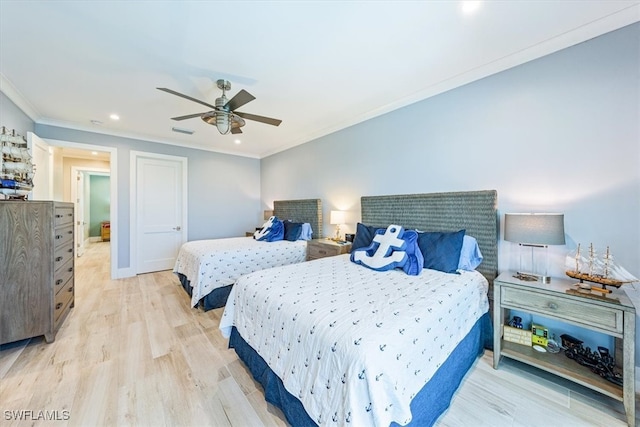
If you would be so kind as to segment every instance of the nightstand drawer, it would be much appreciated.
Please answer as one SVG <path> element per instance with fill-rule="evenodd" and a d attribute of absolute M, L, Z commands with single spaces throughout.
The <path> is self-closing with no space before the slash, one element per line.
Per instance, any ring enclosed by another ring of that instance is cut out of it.
<path fill-rule="evenodd" d="M 330 240 L 320 239 L 312 240 L 307 242 L 307 260 L 311 260 L 339 255 L 349 253 L 351 248 L 351 243 L 342 244 L 338 244 Z"/>
<path fill-rule="evenodd" d="M 561 297 L 556 297 L 542 293 L 508 287 L 502 287 L 501 304 L 506 307 L 521 309 L 527 311 L 534 311 L 542 315 L 547 315 L 554 318 L 563 319 L 606 331 L 617 333 L 623 333 L 623 310 L 617 310 L 589 303 L 584 303 Z"/>
<path fill-rule="evenodd" d="M 308 246 L 308 254 L 309 258 L 319 258 L 333 256 L 340 254 L 340 248 L 336 246 L 324 245 L 318 245 L 312 244 Z"/>

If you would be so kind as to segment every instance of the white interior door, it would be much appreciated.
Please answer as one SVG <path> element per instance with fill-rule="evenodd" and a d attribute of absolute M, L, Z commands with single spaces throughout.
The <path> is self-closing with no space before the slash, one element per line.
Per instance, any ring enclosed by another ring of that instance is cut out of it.
<path fill-rule="evenodd" d="M 185 227 L 184 223 L 185 197 L 183 189 L 184 180 L 183 173 L 183 161 L 166 158 L 150 158 L 140 156 L 136 158 L 136 219 L 137 239 L 136 274 L 173 269 L 180 246 L 186 241 Z"/>
<path fill-rule="evenodd" d="M 28 146 L 31 151 L 35 172 L 33 179 L 33 191 L 29 198 L 32 200 L 53 200 L 53 157 L 50 151 L 50 146 L 43 140 L 29 131 L 27 135 L 28 141 Z"/>

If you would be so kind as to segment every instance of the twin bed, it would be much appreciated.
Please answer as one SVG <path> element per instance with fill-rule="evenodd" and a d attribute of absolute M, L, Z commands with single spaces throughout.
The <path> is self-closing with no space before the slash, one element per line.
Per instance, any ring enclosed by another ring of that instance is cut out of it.
<path fill-rule="evenodd" d="M 306 260 L 307 245 L 305 240 L 290 241 L 284 240 L 273 242 L 256 241 L 251 237 L 239 237 L 193 241 L 185 243 L 180 250 L 173 270 L 176 274 L 185 290 L 191 298 L 191 306 L 195 307 L 199 305 L 205 310 L 223 307 L 234 283 L 241 275 L 268 268 L 299 263 Z M 305 199 L 303 200 L 292 200 L 274 201 L 274 215 L 280 219 L 301 223 L 309 223 L 313 232 L 313 236 L 317 238 L 322 236 L 322 208 L 320 199 Z"/>
<path fill-rule="evenodd" d="M 410 276 L 398 269 L 382 272 L 371 270 L 350 261 L 349 254 L 254 272 L 240 277 L 234 285 L 220 323 L 221 332 L 229 338 L 229 343 L 264 388 L 266 400 L 281 408 L 291 425 L 432 425 L 447 408 L 464 375 L 491 341 L 491 331 L 488 296 L 489 287 L 497 273 L 497 196 L 495 191 L 465 192 L 391 196 L 362 197 L 362 224 L 383 228 L 391 224 L 424 231 L 454 231 L 465 229 L 467 234 L 476 238 L 484 259 L 475 271 L 464 271 L 454 274 L 425 269 L 418 276 Z"/>

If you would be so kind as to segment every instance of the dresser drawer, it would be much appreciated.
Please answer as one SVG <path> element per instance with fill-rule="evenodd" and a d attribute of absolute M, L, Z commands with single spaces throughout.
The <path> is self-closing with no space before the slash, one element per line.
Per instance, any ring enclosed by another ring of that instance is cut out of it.
<path fill-rule="evenodd" d="M 56 207 L 54 215 L 54 226 L 57 227 L 62 225 L 71 224 L 73 223 L 73 207 Z"/>
<path fill-rule="evenodd" d="M 58 323 L 62 318 L 62 315 L 67 311 L 74 296 L 74 280 L 72 279 L 65 283 L 64 287 L 56 294 L 54 302 L 54 311 L 53 315 L 54 321 L 54 329 L 57 329 Z"/>
<path fill-rule="evenodd" d="M 67 245 L 63 245 L 57 248 L 54 253 L 54 271 L 56 272 L 69 261 L 69 260 L 73 258 L 73 243 L 69 241 Z"/>
<path fill-rule="evenodd" d="M 542 293 L 508 287 L 502 287 L 501 298 L 501 304 L 506 307 L 522 309 L 528 311 L 534 311 L 540 314 L 569 321 L 610 332 L 623 333 L 623 311 L 600 306 L 595 304 L 585 303 Z"/>
<path fill-rule="evenodd" d="M 65 265 L 55 272 L 54 277 L 53 286 L 54 284 L 54 296 L 61 291 L 61 290 L 73 275 L 74 268 L 74 264 L 72 260 L 69 260 Z"/>
<path fill-rule="evenodd" d="M 57 248 L 62 245 L 69 242 L 73 242 L 73 224 L 65 227 L 55 229 L 54 234 L 54 246 Z"/>

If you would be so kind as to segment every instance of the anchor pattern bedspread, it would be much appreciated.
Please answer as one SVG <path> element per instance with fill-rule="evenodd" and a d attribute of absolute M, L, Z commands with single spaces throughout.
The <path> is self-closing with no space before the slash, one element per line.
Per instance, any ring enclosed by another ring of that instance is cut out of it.
<path fill-rule="evenodd" d="M 239 237 L 186 242 L 180 249 L 173 271 L 185 275 L 193 288 L 191 304 L 194 308 L 201 299 L 215 289 L 232 284 L 242 275 L 263 269 L 297 263 L 305 261 L 307 242 L 303 240 L 295 241 L 287 241 L 265 242 L 257 241 L 250 237 Z"/>
<path fill-rule="evenodd" d="M 399 270 L 378 272 L 350 262 L 348 254 L 253 273 L 240 278 L 234 286 L 221 320 L 220 329 L 228 338 L 232 325 L 281 379 L 286 389 L 301 401 L 310 417 L 319 425 L 388 425 L 393 421 L 403 425 L 411 420 L 410 401 L 430 379 L 481 316 L 488 311 L 487 280 L 476 271 L 451 274 L 425 269 L 417 276 L 410 276 Z"/>

